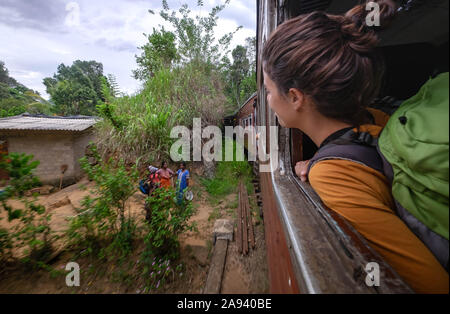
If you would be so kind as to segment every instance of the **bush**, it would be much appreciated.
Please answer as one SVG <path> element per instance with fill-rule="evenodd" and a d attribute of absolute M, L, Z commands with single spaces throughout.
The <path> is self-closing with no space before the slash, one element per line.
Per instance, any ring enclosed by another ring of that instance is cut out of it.
<path fill-rule="evenodd" d="M 229 194 L 235 191 L 240 180 L 244 180 L 244 183 L 249 186 L 253 176 L 251 167 L 248 161 L 236 161 L 235 158 L 238 149 L 235 141 L 233 141 L 233 161 L 225 161 L 218 162 L 216 169 L 215 176 L 213 179 L 202 179 L 200 180 L 210 195 L 214 197 L 221 197 Z M 231 139 L 226 138 L 222 149 L 223 155 L 223 159 L 224 161 L 225 148 L 225 142 Z"/>
<path fill-rule="evenodd" d="M 133 217 L 130 213 L 126 214 L 126 202 L 136 191 L 136 185 L 138 174 L 136 165 L 128 170 L 123 160 L 115 161 L 111 158 L 105 163 L 98 154 L 95 146 L 91 146 L 91 152 L 96 161 L 95 165 L 91 165 L 85 156 L 80 161 L 82 167 L 88 175 L 95 183 L 95 187 L 93 193 L 95 197 L 88 196 L 83 200 L 81 209 L 78 209 L 78 215 L 71 219 L 70 226 L 67 233 L 71 245 L 81 248 L 85 248 L 84 252 L 88 254 L 96 253 L 100 257 L 104 258 L 107 254 L 117 257 L 123 257 L 128 255 L 132 250 L 133 241 L 137 236 L 137 227 Z"/>
<path fill-rule="evenodd" d="M 23 262 L 36 266 L 42 265 L 49 257 L 52 251 L 51 243 L 55 237 L 52 233 L 49 224 L 51 217 L 46 211 L 45 207 L 35 203 L 36 199 L 34 195 L 31 200 L 23 197 L 24 193 L 31 188 L 39 184 L 39 179 L 32 174 L 40 161 L 32 161 L 33 156 L 22 154 L 12 153 L 3 157 L 0 163 L 0 168 L 7 171 L 10 179 L 9 184 L 0 195 L 0 202 L 3 209 L 8 212 L 8 221 L 17 220 L 21 221 L 12 228 L 13 232 L 9 233 L 4 229 L 0 231 L 0 251 L 15 249 L 24 249 L 25 256 L 22 259 Z M 22 208 L 16 209 L 9 205 L 7 201 L 16 196 L 23 204 Z"/>
<path fill-rule="evenodd" d="M 146 160 L 155 160 L 168 159 L 171 145 L 175 140 L 170 138 L 170 130 L 177 125 L 182 125 L 191 128 L 194 117 L 201 118 L 204 125 L 219 125 L 223 116 L 226 99 L 222 91 L 222 83 L 219 72 L 198 63 L 191 63 L 172 69 L 160 69 L 145 85 L 143 90 L 137 95 L 113 99 L 99 107 L 99 111 L 104 119 L 96 125 L 99 150 L 102 156 L 113 155 L 130 162 L 140 157 Z"/>
<path fill-rule="evenodd" d="M 179 204 L 177 201 L 175 189 L 169 189 L 159 188 L 154 191 L 151 197 L 147 198 L 146 202 L 151 211 L 150 220 L 147 225 L 148 232 L 145 237 L 146 246 L 151 255 L 155 255 L 161 257 L 166 257 L 174 259 L 178 258 L 178 253 L 179 243 L 178 238 L 179 234 L 187 230 L 193 230 L 193 226 L 187 222 L 194 212 L 191 201 L 184 200 Z"/>
<path fill-rule="evenodd" d="M 47 213 L 45 207 L 41 205 L 37 205 L 33 202 L 29 202 L 25 201 L 26 205 L 19 218 L 21 222 L 15 229 L 13 236 L 15 242 L 15 246 L 20 247 L 25 247 L 25 256 L 21 261 L 34 266 L 39 266 L 48 261 L 53 249 L 51 244 L 56 237 L 52 232 L 49 225 L 51 215 Z"/>
<path fill-rule="evenodd" d="M 182 232 L 195 229 L 195 225 L 188 222 L 193 213 L 192 203 L 189 201 L 184 201 L 180 204 L 177 203 L 175 189 L 168 190 L 161 188 L 156 190 L 151 197 L 147 198 L 146 202 L 151 210 L 150 220 L 146 225 L 146 235 L 144 239 L 145 248 L 142 254 L 143 276 L 144 276 L 147 289 L 159 289 L 171 275 L 174 278 L 176 272 L 181 272 L 182 268 L 181 264 L 176 267 L 171 266 L 171 261 L 176 261 L 179 257 L 179 242 L 178 237 Z"/>
<path fill-rule="evenodd" d="M 23 153 L 11 153 L 3 157 L 0 162 L 0 169 L 4 170 L 8 173 L 9 179 L 9 184 L 4 191 L 1 197 L 6 198 L 17 196 L 21 197 L 28 190 L 40 184 L 39 180 L 33 173 L 34 169 L 39 165 L 39 161 L 37 160 L 32 161 L 34 155 L 27 155 Z"/>

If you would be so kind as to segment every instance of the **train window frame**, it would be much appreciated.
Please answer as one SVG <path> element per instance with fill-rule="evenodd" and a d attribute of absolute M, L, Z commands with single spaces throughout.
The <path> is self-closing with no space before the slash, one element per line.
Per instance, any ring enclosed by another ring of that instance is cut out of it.
<path fill-rule="evenodd" d="M 264 211 L 268 213 L 275 211 L 275 215 L 270 215 L 271 218 L 279 217 L 292 264 L 294 274 L 301 292 L 318 293 L 322 292 L 333 293 L 359 292 L 370 293 L 412 293 L 412 290 L 384 260 L 381 256 L 374 251 L 363 237 L 343 218 L 325 206 L 308 182 L 302 182 L 295 174 L 295 162 L 309 158 L 316 148 L 311 145 L 307 150 L 304 145 L 311 139 L 299 131 L 279 127 L 278 152 L 279 168 L 273 170 L 268 176 L 270 186 L 266 188 L 262 187 L 263 193 L 272 193 L 276 205 L 265 206 Z M 292 17 L 292 5 L 299 6 L 309 1 L 303 0 L 263 0 L 257 2 L 258 13 L 257 34 L 257 79 L 259 104 L 257 120 L 260 125 L 267 126 L 279 125 L 277 119 L 267 103 L 267 94 L 264 87 L 260 56 L 267 37 L 281 22 Z M 376 261 L 384 273 L 384 285 L 375 289 L 366 287 L 361 282 L 361 274 L 366 274 L 362 269 L 367 261 Z M 332 0 L 329 13 L 340 14 L 355 6 L 356 1 L 342 1 Z M 266 233 L 266 236 L 277 238 L 271 242 L 283 246 L 279 235 Z M 280 285 L 282 280 L 287 279 L 285 273 L 272 276 L 277 278 L 276 284 Z M 430 42 L 436 41 L 445 31 L 441 30 L 439 34 L 431 34 Z M 431 6 L 424 7 L 424 15 L 438 8 Z M 406 17 L 399 26 L 412 24 L 410 17 Z M 447 44 L 447 53 L 442 55 L 448 56 L 448 27 L 446 27 L 447 39 L 440 43 Z M 269 131 L 267 132 L 266 149 L 270 151 Z M 395 34 L 391 39 L 400 38 L 402 34 Z M 320 266 L 328 268 L 326 274 Z M 311 243 L 315 243 L 319 247 L 311 247 Z M 275 247 L 274 251 L 284 253 Z M 403 39 L 400 44 L 406 44 Z M 410 34 L 409 39 L 415 37 Z M 385 40 L 384 43 L 393 43 Z M 396 33 L 394 29 L 391 34 Z"/>

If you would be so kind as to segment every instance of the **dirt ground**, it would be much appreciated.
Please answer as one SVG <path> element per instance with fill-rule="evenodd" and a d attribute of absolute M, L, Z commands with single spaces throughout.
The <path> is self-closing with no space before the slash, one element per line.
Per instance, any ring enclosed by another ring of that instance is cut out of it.
<path fill-rule="evenodd" d="M 0 293 L 143 293 L 143 279 L 138 269 L 139 258 L 143 248 L 143 242 L 137 243 L 134 252 L 127 261 L 126 265 L 104 264 L 89 258 L 74 258 L 73 252 L 65 251 L 65 240 L 58 240 L 55 244 L 57 254 L 50 264 L 53 270 L 30 270 L 18 265 L 8 265 L 0 270 Z M 196 211 L 191 220 L 197 224 L 197 232 L 186 232 L 180 236 L 180 261 L 186 266 L 183 275 L 166 284 L 158 293 L 202 293 L 207 276 L 213 247 L 212 236 L 214 221 L 219 218 L 236 219 L 237 193 L 230 194 L 216 204 L 211 203 L 206 192 L 193 175 L 191 180 L 194 186 L 194 207 Z M 245 257 L 238 253 L 235 241 L 229 243 L 222 285 L 222 294 L 243 293 L 269 293 L 269 287 L 263 224 L 256 214 L 258 209 L 253 205 L 253 219 L 255 227 L 256 248 Z M 84 178 L 76 184 L 49 195 L 39 196 L 38 201 L 52 212 L 51 229 L 62 235 L 67 225 L 67 217 L 76 215 L 75 207 L 79 207 L 82 199 L 88 195 L 93 183 Z M 80 265 L 81 278 L 79 287 L 67 287 L 65 283 L 65 265 L 73 260 Z M 130 214 L 143 217 L 144 196 L 138 191 L 128 202 Z M 0 227 L 12 227 L 5 219 L 1 219 Z M 5 213 L 1 213 L 0 217 L 5 217 Z"/>
<path fill-rule="evenodd" d="M 252 294 L 269 293 L 268 271 L 265 251 L 264 232 L 262 224 L 255 227 L 255 241 L 256 245 L 255 249 L 250 249 L 249 254 L 244 256 L 238 252 L 236 241 L 231 242 L 228 247 L 226 264 L 222 284 L 221 294 Z"/>

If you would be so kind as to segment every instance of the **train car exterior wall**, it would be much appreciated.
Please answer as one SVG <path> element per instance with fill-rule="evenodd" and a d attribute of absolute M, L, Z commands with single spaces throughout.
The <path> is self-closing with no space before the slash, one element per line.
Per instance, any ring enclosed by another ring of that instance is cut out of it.
<path fill-rule="evenodd" d="M 238 111 L 237 114 L 238 124 L 244 127 L 250 125 L 255 126 L 256 107 L 257 95 L 256 93 L 250 97 Z"/>

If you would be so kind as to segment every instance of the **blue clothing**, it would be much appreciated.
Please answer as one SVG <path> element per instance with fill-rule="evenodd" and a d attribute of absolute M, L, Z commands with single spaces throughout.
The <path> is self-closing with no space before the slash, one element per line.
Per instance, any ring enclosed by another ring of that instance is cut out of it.
<path fill-rule="evenodd" d="M 186 168 L 183 172 L 180 168 L 177 172 L 177 197 L 178 201 L 181 201 L 183 199 L 183 195 L 184 191 L 187 187 L 187 179 L 189 179 L 189 172 Z"/>
<path fill-rule="evenodd" d="M 144 179 L 140 181 L 139 184 L 140 191 L 144 194 L 148 195 L 149 193 L 149 189 L 148 184 L 145 183 L 146 180 Z"/>

